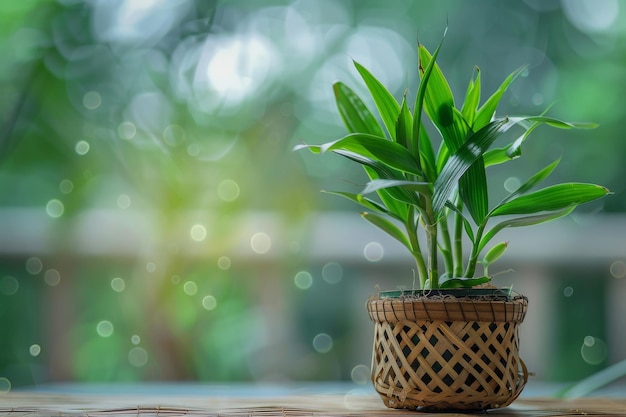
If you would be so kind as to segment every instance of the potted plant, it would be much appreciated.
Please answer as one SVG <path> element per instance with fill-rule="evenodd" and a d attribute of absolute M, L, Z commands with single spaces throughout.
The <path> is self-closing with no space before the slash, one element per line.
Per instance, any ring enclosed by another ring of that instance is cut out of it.
<path fill-rule="evenodd" d="M 364 207 L 363 217 L 400 242 L 414 258 L 419 280 L 419 290 L 382 292 L 367 302 L 369 317 L 375 322 L 374 348 L 371 371 L 374 387 L 388 407 L 418 409 L 465 409 L 482 410 L 507 406 L 520 394 L 529 374 L 520 356 L 518 328 L 526 313 L 527 298 L 510 290 L 492 287 L 488 269 L 507 249 L 507 242 L 493 243 L 494 238 L 502 229 L 539 224 L 568 215 L 576 206 L 605 196 L 610 191 L 599 185 L 579 183 L 563 183 L 536 189 L 558 165 L 558 160 L 540 170 L 497 204 L 490 203 L 487 182 L 488 168 L 520 157 L 522 145 L 534 129 L 543 124 L 558 128 L 591 128 L 594 124 L 565 122 L 544 115 L 513 117 L 496 115 L 496 110 L 506 89 L 526 68 L 519 69 L 508 76 L 496 91 L 481 104 L 481 80 L 478 68 L 471 79 L 463 102 L 457 108 L 450 87 L 436 61 L 441 42 L 432 55 L 422 44 L 418 46 L 420 84 L 412 111 L 408 106 L 406 94 L 400 102 L 362 65 L 354 63 L 376 106 L 381 123 L 353 90 L 340 81 L 333 86 L 339 112 L 349 133 L 342 138 L 320 145 L 299 145 L 295 149 L 307 149 L 318 154 L 333 152 L 363 166 L 370 180 L 360 193 L 332 192 Z M 506 133 L 514 127 L 522 132 L 512 137 Z M 500 137 L 506 144 L 498 148 L 494 144 Z M 434 130 L 439 137 L 436 143 L 431 136 Z"/>

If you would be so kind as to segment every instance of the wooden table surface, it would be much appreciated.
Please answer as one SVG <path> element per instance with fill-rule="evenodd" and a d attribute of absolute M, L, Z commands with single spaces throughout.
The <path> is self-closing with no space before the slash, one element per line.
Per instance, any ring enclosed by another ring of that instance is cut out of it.
<path fill-rule="evenodd" d="M 186 395 L 184 387 L 173 391 L 144 389 L 117 390 L 113 393 L 94 393 L 89 390 L 68 392 L 61 390 L 14 391 L 0 395 L 0 416 L 12 416 L 44 417 L 57 416 L 79 417 L 86 416 L 93 417 L 114 416 L 118 417 L 143 416 L 209 416 L 213 417 L 274 416 L 389 416 L 398 417 L 424 415 L 441 417 L 465 415 L 461 413 L 418 413 L 410 411 L 386 409 L 378 397 L 367 390 L 351 390 L 344 393 L 329 393 L 317 392 L 305 393 L 291 392 L 287 393 L 269 390 L 249 390 L 239 393 L 223 387 L 221 391 L 208 390 L 205 396 L 195 392 Z M 624 396 L 594 397 L 566 400 L 538 397 L 520 398 L 511 406 L 504 409 L 489 411 L 483 415 L 494 416 L 626 416 L 626 392 Z"/>

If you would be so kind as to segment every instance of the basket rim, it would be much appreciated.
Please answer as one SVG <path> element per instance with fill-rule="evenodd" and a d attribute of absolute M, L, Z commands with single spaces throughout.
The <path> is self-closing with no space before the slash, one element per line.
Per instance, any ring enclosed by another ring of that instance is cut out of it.
<path fill-rule="evenodd" d="M 378 291 L 378 299 L 415 299 L 413 298 L 435 299 L 439 300 L 442 297 L 453 297 L 459 299 L 465 299 L 493 301 L 510 301 L 524 296 L 508 287 L 482 287 L 480 288 L 473 288 L 419 289 L 385 290 Z"/>
<path fill-rule="evenodd" d="M 507 301 L 501 298 L 489 300 L 483 296 L 474 299 L 467 297 L 459 298 L 448 295 L 425 296 L 421 297 L 409 296 L 381 298 L 379 295 L 370 297 L 366 305 L 370 319 L 379 322 L 397 322 L 405 320 L 414 321 L 442 321 L 507 322 L 523 322 L 528 306 L 528 298 L 521 294 L 517 293 Z"/>

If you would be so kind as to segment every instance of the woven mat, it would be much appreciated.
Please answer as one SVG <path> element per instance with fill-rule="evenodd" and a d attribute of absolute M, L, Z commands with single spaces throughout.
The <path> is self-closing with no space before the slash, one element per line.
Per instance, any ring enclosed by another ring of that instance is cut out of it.
<path fill-rule="evenodd" d="M 114 416 L 118 417 L 181 416 L 231 417 L 316 416 L 334 417 L 345 416 L 361 416 L 400 417 L 421 415 L 442 417 L 465 415 L 457 413 L 419 413 L 407 411 L 386 409 L 377 396 L 363 394 L 286 396 L 282 397 L 260 398 L 179 396 L 121 395 L 90 395 L 76 394 L 68 395 L 16 392 L 0 395 L 0 416 L 58 417 L 97 417 Z M 604 398 L 588 398 L 563 401 L 551 399 L 519 399 L 510 407 L 500 410 L 494 410 L 478 415 L 499 416 L 626 416 L 626 399 Z"/>

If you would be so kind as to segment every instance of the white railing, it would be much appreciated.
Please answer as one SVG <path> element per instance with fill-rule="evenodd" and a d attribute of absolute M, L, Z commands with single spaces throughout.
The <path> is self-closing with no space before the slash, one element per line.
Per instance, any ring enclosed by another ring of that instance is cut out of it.
<path fill-rule="evenodd" d="M 55 219 L 47 216 L 45 210 L 28 208 L 2 208 L 0 212 L 0 254 L 9 255 L 42 254 L 53 253 L 62 248 L 78 255 L 134 256 L 159 245 L 165 240 L 181 254 L 190 257 L 205 256 L 223 251 L 245 258 L 263 256 L 266 260 L 277 259 L 306 251 L 307 258 L 323 260 L 331 257 L 352 261 L 366 261 L 364 252 L 368 243 L 372 258 L 377 258 L 382 250 L 381 262 L 403 262 L 409 260 L 406 250 L 397 242 L 352 212 L 313 213 L 297 220 L 289 219 L 279 213 L 255 212 L 241 212 L 225 215 L 189 211 L 173 217 L 166 217 L 154 211 L 110 210 L 101 209 L 84 211 L 72 217 Z M 626 258 L 626 215 L 573 215 L 544 225 L 503 230 L 495 241 L 510 241 L 507 259 L 513 261 L 531 260 L 542 263 L 591 261 Z M 206 237 L 198 240 L 193 239 L 190 232 L 193 225 L 201 225 L 206 231 Z M 253 239 L 261 234 L 264 241 L 262 250 L 254 247 Z"/>

